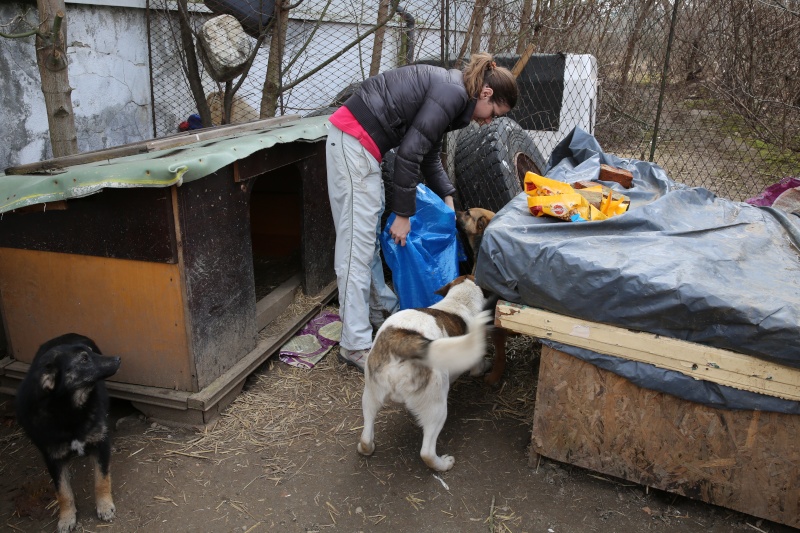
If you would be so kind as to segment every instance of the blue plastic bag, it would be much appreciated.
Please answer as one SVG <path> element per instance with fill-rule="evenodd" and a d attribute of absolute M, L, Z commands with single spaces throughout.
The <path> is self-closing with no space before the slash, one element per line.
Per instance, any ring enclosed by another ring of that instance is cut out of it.
<path fill-rule="evenodd" d="M 385 260 L 391 270 L 394 289 L 399 299 L 400 309 L 427 307 L 443 298 L 434 292 L 457 277 L 459 273 L 459 248 L 455 220 L 455 212 L 446 205 L 443 200 L 424 185 L 419 183 L 416 192 L 416 214 L 410 218 L 411 229 L 404 247 L 394 243 L 388 231 L 396 217 L 395 213 L 391 214 L 380 237 Z"/>

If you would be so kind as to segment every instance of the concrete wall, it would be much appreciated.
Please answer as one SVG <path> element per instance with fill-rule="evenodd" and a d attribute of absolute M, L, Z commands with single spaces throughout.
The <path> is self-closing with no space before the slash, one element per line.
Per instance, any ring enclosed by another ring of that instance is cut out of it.
<path fill-rule="evenodd" d="M 151 111 L 145 10 L 137 7 L 114 7 L 67 2 L 68 26 L 67 35 L 70 85 L 74 88 L 72 95 L 80 151 L 97 150 L 153 137 Z M 0 39 L 0 112 L 4 143 L 0 143 L 0 171 L 10 166 L 52 158 L 45 106 L 36 62 L 33 36 L 22 39 Z M 3 2 L 0 6 L 0 22 L 6 23 L 18 15 L 27 11 L 27 20 L 36 22 L 38 15 L 35 5 L 19 2 Z"/>

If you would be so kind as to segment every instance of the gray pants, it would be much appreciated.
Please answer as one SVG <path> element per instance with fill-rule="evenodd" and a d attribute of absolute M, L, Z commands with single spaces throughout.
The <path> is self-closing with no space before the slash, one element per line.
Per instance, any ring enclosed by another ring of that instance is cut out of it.
<path fill-rule="evenodd" d="M 379 250 L 380 217 L 384 209 L 385 199 L 380 165 L 356 138 L 344 133 L 331 124 L 326 143 L 326 161 L 329 198 L 336 232 L 335 261 L 342 327 L 341 346 L 350 350 L 370 349 L 372 342 L 372 323 L 381 320 L 384 313 L 391 314 L 398 309 L 398 298 L 385 284 Z"/>

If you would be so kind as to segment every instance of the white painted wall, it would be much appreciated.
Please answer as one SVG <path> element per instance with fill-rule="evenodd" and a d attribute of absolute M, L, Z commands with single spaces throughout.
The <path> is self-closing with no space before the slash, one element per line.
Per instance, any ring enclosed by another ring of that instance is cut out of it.
<path fill-rule="evenodd" d="M 593 135 L 596 117 L 598 75 L 597 60 L 593 55 L 586 54 L 576 55 L 567 53 L 564 74 L 564 86 L 558 131 L 550 131 L 528 130 L 528 134 L 546 159 L 561 140 L 575 128 L 578 127 Z"/>

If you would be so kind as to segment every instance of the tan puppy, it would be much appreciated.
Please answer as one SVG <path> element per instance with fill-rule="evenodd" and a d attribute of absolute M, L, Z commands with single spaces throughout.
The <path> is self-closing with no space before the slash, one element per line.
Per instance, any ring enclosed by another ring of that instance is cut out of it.
<path fill-rule="evenodd" d="M 456 211 L 458 227 L 463 231 L 467 238 L 471 249 L 473 264 L 473 275 L 474 273 L 474 266 L 477 262 L 477 254 L 484 231 L 496 214 L 492 211 L 481 208 L 471 208 L 465 211 Z"/>
<path fill-rule="evenodd" d="M 457 211 L 457 224 L 466 236 L 471 249 L 473 264 L 473 275 L 477 264 L 477 256 L 481 240 L 485 230 L 495 215 L 492 211 L 480 208 L 471 208 L 465 211 Z M 493 385 L 497 383 L 503 375 L 506 361 L 506 346 L 508 331 L 500 327 L 494 327 L 492 331 L 492 339 L 495 350 L 495 354 L 491 372 L 484 377 L 485 382 Z"/>
<path fill-rule="evenodd" d="M 379 329 L 365 367 L 365 387 L 362 399 L 364 422 L 363 432 L 357 448 L 360 453 L 368 456 L 374 452 L 374 424 L 377 413 L 387 401 L 403 403 L 416 418 L 423 431 L 423 439 L 420 456 L 429 467 L 440 472 L 451 469 L 456 459 L 449 455 L 437 456 L 435 443 L 447 417 L 447 397 L 450 385 L 466 370 L 472 369 L 471 375 L 480 375 L 485 371 L 486 323 L 491 315 L 488 311 L 482 311 L 484 303 L 483 292 L 475 283 L 473 276 L 461 276 L 436 292 L 445 298 L 428 308 L 403 310 L 389 317 Z"/>

